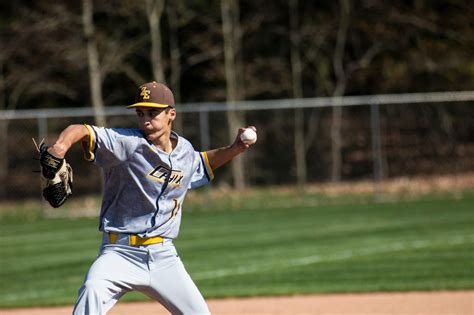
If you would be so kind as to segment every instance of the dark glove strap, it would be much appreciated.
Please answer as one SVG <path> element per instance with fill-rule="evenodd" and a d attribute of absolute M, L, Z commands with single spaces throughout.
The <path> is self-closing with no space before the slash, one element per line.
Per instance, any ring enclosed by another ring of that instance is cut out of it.
<path fill-rule="evenodd" d="M 42 146 L 40 150 L 40 164 L 41 162 L 43 176 L 49 179 L 52 179 L 61 167 L 64 160 L 63 158 L 58 158 L 51 154 L 47 151 L 47 146 Z"/>

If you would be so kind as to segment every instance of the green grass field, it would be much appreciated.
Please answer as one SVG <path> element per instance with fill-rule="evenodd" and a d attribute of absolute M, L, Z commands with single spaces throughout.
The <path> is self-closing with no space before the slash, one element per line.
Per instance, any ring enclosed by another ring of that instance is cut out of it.
<path fill-rule="evenodd" d="M 457 197 L 435 195 L 396 202 L 375 202 L 358 200 L 314 205 L 314 196 L 306 197 L 312 202 L 294 202 L 298 205 L 293 208 L 283 203 L 270 202 L 268 207 L 262 199 L 259 207 L 245 205 L 239 210 L 229 210 L 185 211 L 180 236 L 175 243 L 187 269 L 206 297 L 269 295 L 328 292 L 347 292 L 474 289 L 474 194 L 467 193 Z M 66 304 L 74 303 L 77 291 L 87 270 L 97 253 L 100 237 L 97 228 L 97 219 L 45 219 L 32 214 L 31 217 L 3 217 L 0 222 L 0 307 Z M 136 293 L 126 296 L 126 300 L 147 299 Z"/>

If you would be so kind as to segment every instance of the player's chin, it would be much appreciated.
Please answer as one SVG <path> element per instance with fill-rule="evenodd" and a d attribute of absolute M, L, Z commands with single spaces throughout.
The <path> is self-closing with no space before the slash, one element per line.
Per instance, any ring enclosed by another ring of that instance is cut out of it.
<path fill-rule="evenodd" d="M 155 138 L 153 134 L 154 133 L 152 133 L 145 128 L 141 128 L 141 130 L 145 138 L 150 141 L 154 139 Z"/>
<path fill-rule="evenodd" d="M 157 137 L 153 134 L 146 134 L 145 132 L 145 138 L 149 141 L 153 141 L 157 139 Z"/>

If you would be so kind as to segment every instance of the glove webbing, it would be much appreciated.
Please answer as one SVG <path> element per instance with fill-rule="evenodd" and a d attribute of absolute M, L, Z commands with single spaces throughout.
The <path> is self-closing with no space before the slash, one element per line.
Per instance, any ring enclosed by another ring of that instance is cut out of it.
<path fill-rule="evenodd" d="M 54 184 L 44 188 L 43 193 L 43 197 L 49 202 L 52 207 L 57 208 L 61 206 L 66 200 L 68 196 L 69 195 L 65 192 L 66 188 L 63 182 L 59 182 L 59 183 Z"/>

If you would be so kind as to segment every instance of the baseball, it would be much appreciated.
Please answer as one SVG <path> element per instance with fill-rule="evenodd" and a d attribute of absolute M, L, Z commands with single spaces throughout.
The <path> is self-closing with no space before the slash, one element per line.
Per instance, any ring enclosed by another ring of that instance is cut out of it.
<path fill-rule="evenodd" d="M 252 144 L 256 142 L 257 140 L 257 134 L 254 130 L 250 128 L 246 128 L 244 132 L 240 135 L 240 139 L 246 144 Z"/>

